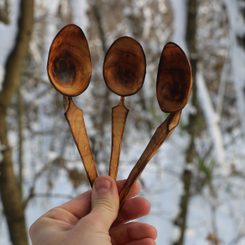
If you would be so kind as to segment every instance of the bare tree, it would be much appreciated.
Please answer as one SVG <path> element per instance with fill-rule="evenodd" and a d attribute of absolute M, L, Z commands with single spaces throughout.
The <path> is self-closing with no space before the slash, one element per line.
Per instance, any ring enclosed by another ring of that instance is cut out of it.
<path fill-rule="evenodd" d="M 190 142 L 188 147 L 186 151 L 186 165 L 183 171 L 182 175 L 183 191 L 180 202 L 180 209 L 178 214 L 174 222 L 180 231 L 179 236 L 173 244 L 176 245 L 183 245 L 185 238 L 187 224 L 187 220 L 189 208 L 189 204 L 191 196 L 192 178 L 192 167 L 195 162 L 196 154 L 195 141 L 198 131 L 198 120 L 200 115 L 199 111 L 199 107 L 197 99 L 197 88 L 195 83 L 197 74 L 197 46 L 196 42 L 197 36 L 197 18 L 198 0 L 186 0 L 187 17 L 186 36 L 186 40 L 188 48 L 190 55 L 190 59 L 192 68 L 193 84 L 192 100 L 192 104 L 196 109 L 196 113 L 192 113 L 189 117 L 189 124 L 187 128 L 188 133 L 190 136 Z"/>
<path fill-rule="evenodd" d="M 231 58 L 233 77 L 235 88 L 237 100 L 237 106 L 239 114 L 241 127 L 243 135 L 245 134 L 245 74 L 244 69 L 240 69 L 239 64 L 244 61 L 245 55 L 245 29 L 244 31 L 245 19 L 244 10 L 245 0 L 233 0 L 235 1 L 224 0 L 225 5 L 227 10 L 230 27 L 230 31 L 231 49 Z"/>
<path fill-rule="evenodd" d="M 34 2 L 31 0 L 22 0 L 20 3 L 20 13 L 18 25 L 18 32 L 14 46 L 6 62 L 5 73 L 2 90 L 0 92 L 0 141 L 2 154 L 2 158 L 0 164 L 0 189 L 3 206 L 3 210 L 8 224 L 9 234 L 14 245 L 27 245 L 27 237 L 24 212 L 20 189 L 18 185 L 18 177 L 15 175 L 12 157 L 12 150 L 8 138 L 8 131 L 9 133 L 7 118 L 9 108 L 13 97 L 18 89 L 25 60 L 27 54 L 33 26 L 33 20 Z"/>
<path fill-rule="evenodd" d="M 9 13 L 10 8 L 9 7 L 9 0 L 2 0 L 0 3 L 0 22 L 4 23 L 5 24 L 9 24 L 10 20 Z"/>

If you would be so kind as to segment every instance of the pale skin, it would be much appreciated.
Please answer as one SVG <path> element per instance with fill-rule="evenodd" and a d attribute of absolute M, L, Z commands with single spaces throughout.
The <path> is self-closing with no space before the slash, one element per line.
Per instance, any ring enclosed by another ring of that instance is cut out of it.
<path fill-rule="evenodd" d="M 122 188 L 124 181 L 119 181 L 115 182 L 110 176 L 103 176 L 96 179 L 93 189 L 82 194 L 68 202 L 58 207 L 52 209 L 38 219 L 30 228 L 30 234 L 33 245 L 122 245 L 156 245 L 155 240 L 157 235 L 156 230 L 153 226 L 140 222 L 129 222 L 135 219 L 147 215 L 150 210 L 150 203 L 145 199 L 137 196 L 140 190 L 139 184 L 134 185 L 122 209 L 119 212 L 119 200 L 118 191 Z"/>

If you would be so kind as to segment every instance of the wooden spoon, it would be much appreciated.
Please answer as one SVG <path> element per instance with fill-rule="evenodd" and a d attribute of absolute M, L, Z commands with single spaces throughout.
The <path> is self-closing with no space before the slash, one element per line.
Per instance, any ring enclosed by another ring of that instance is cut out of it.
<path fill-rule="evenodd" d="M 76 96 L 85 91 L 89 84 L 91 76 L 92 70 L 91 58 L 90 56 L 89 47 L 85 36 L 82 30 L 77 26 L 73 24 L 70 24 L 61 29 L 54 39 L 51 45 L 48 58 L 47 69 L 50 81 L 57 91 L 64 95 L 65 116 L 69 125 L 75 142 L 83 162 L 85 169 L 87 175 L 91 185 L 92 185 L 97 175 L 96 166 L 93 158 L 88 136 L 87 134 L 83 116 L 83 111 L 76 106 L 72 100 L 72 96 Z"/>
<path fill-rule="evenodd" d="M 122 206 L 132 186 L 147 164 L 165 140 L 177 126 L 179 122 L 182 110 L 188 101 L 191 92 L 192 84 L 191 69 L 190 64 L 185 54 L 181 48 L 174 43 L 170 42 L 164 47 L 161 56 L 158 70 L 157 83 L 157 97 L 161 110 L 164 112 L 170 113 L 165 121 L 158 127 L 143 153 L 130 173 L 124 186 L 120 194 L 120 202 Z"/>
<path fill-rule="evenodd" d="M 112 146 L 110 164 L 109 171 L 109 175 L 115 179 L 117 176 L 120 153 L 122 139 L 126 121 L 128 110 L 124 103 L 124 97 L 132 95 L 138 92 L 143 85 L 145 75 L 146 67 L 146 62 L 144 53 L 143 49 L 139 43 L 132 38 L 124 36 L 118 39 L 112 44 L 105 57 L 103 69 L 103 73 L 105 81 L 109 89 L 113 92 L 122 97 L 118 105 L 112 108 Z"/>

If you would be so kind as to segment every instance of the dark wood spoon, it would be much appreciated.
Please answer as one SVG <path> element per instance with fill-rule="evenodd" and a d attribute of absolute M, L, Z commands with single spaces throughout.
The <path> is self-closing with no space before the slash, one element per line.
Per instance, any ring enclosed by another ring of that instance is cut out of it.
<path fill-rule="evenodd" d="M 93 158 L 88 136 L 86 130 L 83 114 L 83 111 L 74 104 L 72 97 L 80 94 L 85 91 L 89 84 L 91 78 L 92 70 L 91 58 L 90 56 L 89 47 L 85 36 L 82 30 L 77 26 L 73 24 L 70 24 L 61 29 L 54 39 L 51 45 L 48 58 L 47 69 L 50 81 L 57 91 L 64 95 L 65 116 L 69 125 L 75 142 L 81 157 L 91 186 L 97 176 L 96 166 Z"/>
<path fill-rule="evenodd" d="M 191 91 L 192 85 L 191 66 L 183 50 L 174 43 L 170 42 L 165 45 L 162 52 L 158 69 L 157 84 L 157 99 L 161 109 L 163 112 L 170 113 L 167 118 L 156 130 L 146 148 L 130 173 L 124 186 L 120 194 L 120 204 L 122 206 L 132 186 L 144 169 L 147 164 L 154 155 L 165 140 L 177 126 L 180 120 L 181 112 L 188 101 Z"/>
<path fill-rule="evenodd" d="M 105 57 L 103 69 L 103 73 L 105 81 L 109 89 L 113 92 L 122 97 L 118 105 L 112 108 L 112 144 L 110 164 L 109 171 L 109 175 L 115 179 L 116 179 L 118 171 L 118 167 L 120 155 L 121 144 L 126 121 L 128 110 L 124 103 L 124 97 L 132 95 L 138 92 L 143 85 L 145 75 L 146 67 L 146 62 L 144 53 L 143 49 L 139 43 L 132 38 L 126 36 L 118 39 L 112 44 L 107 53 Z"/>

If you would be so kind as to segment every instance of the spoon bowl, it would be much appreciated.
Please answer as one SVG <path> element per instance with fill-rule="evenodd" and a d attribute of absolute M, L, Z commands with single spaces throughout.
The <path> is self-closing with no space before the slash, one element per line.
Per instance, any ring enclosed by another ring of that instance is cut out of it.
<path fill-rule="evenodd" d="M 143 85 L 145 75 L 146 67 L 146 62 L 144 52 L 141 46 L 137 41 L 129 37 L 125 36 L 118 39 L 112 44 L 105 57 L 103 73 L 106 84 L 111 91 L 121 96 L 128 96 L 137 93 Z"/>
<path fill-rule="evenodd" d="M 183 109 L 188 101 L 192 86 L 191 71 L 190 65 L 188 60 L 185 54 L 181 48 L 174 43 L 170 42 L 164 46 L 160 59 L 158 71 L 156 92 L 159 105 L 162 111 L 167 113 L 171 112 L 175 112 Z"/>
<path fill-rule="evenodd" d="M 54 88 L 64 95 L 71 96 L 76 96 L 82 93 L 88 87 L 91 77 L 92 71 L 92 67 L 90 54 L 88 44 L 85 36 L 82 30 L 77 26 L 73 24 L 70 24 L 61 29 L 54 39 L 51 45 L 49 54 L 47 67 L 49 78 Z"/>

